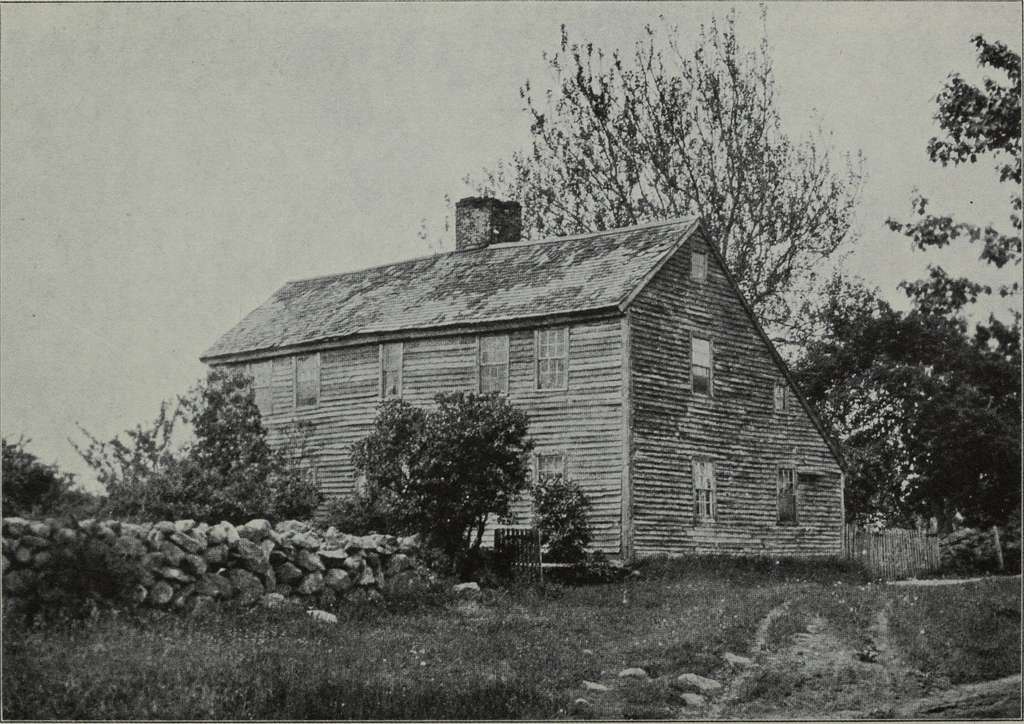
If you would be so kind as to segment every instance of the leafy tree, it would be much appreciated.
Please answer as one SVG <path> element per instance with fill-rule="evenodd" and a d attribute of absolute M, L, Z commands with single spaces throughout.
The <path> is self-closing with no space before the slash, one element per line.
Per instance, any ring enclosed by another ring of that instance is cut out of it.
<path fill-rule="evenodd" d="M 559 84 L 538 96 L 528 81 L 520 91 L 532 120 L 532 147 L 487 171 L 477 183 L 478 193 L 519 200 L 524 209 L 524 234 L 539 236 L 573 234 L 685 215 L 698 216 L 763 323 L 784 337 L 788 334 L 824 260 L 833 256 L 848 237 L 861 182 L 861 158 L 835 161 L 821 131 L 797 143 L 784 132 L 775 97 L 775 82 L 767 40 L 754 50 L 743 49 L 737 39 L 732 12 L 721 29 L 713 19 L 692 49 L 681 47 L 677 28 L 648 29 L 631 53 L 605 52 L 589 42 L 571 42 L 563 25 L 560 51 L 544 57 Z"/>
<path fill-rule="evenodd" d="M 111 514 L 147 519 L 188 517 L 203 520 L 242 520 L 254 517 L 284 518 L 309 516 L 322 499 L 316 481 L 306 474 L 305 462 L 308 456 L 302 430 L 287 431 L 281 445 L 270 446 L 254 397 L 250 378 L 239 371 L 212 369 L 205 380 L 180 399 L 173 409 L 165 401 L 151 427 L 138 426 L 127 432 L 127 440 L 101 441 L 83 430 L 90 442 L 80 453 L 108 491 Z M 175 429 L 180 422 L 191 426 L 195 438 L 179 446 L 174 443 Z"/>
<path fill-rule="evenodd" d="M 1009 214 L 1013 233 L 1004 233 L 990 225 L 985 227 L 928 213 L 928 199 L 918 194 L 913 200 L 914 211 L 919 218 L 911 223 L 888 219 L 888 226 L 910 238 L 917 249 L 941 248 L 956 242 L 981 243 L 980 260 L 999 268 L 1021 265 L 1021 89 L 1020 56 L 1000 42 L 989 43 L 980 35 L 971 39 L 978 51 L 980 66 L 1005 73 L 1005 84 L 986 77 L 982 89 L 969 83 L 953 72 L 937 98 L 938 108 L 935 118 L 945 135 L 931 138 L 927 148 L 930 159 L 945 166 L 976 163 L 982 156 L 993 159 L 1000 183 L 1012 183 Z M 1019 281 L 1013 281 L 994 290 L 989 286 L 965 277 L 951 277 L 941 266 L 929 265 L 929 279 L 905 283 L 904 288 L 920 309 L 942 314 L 955 314 L 980 297 L 996 292 L 1005 297 L 1019 293 Z"/>
<path fill-rule="evenodd" d="M 591 539 L 587 514 L 589 503 L 584 493 L 576 482 L 561 475 L 543 477 L 531 488 L 537 528 L 540 532 L 542 543 L 547 544 L 549 557 L 558 561 L 573 562 L 581 559 Z"/>
<path fill-rule="evenodd" d="M 391 502 L 394 528 L 421 531 L 428 540 L 450 557 L 456 566 L 479 550 L 488 518 L 509 515 L 511 505 L 528 485 L 527 459 L 533 443 L 527 439 L 528 417 L 500 396 L 457 393 L 436 395 L 436 407 L 425 411 L 399 399 L 383 403 L 371 433 L 354 447 L 352 462 L 365 477 L 367 486 L 385 491 Z"/>
<path fill-rule="evenodd" d="M 44 464 L 32 453 L 27 450 L 27 446 L 31 441 L 22 437 L 12 444 L 5 439 L 0 442 L 2 446 L 2 505 L 5 515 L 52 516 L 70 514 L 89 515 L 100 503 L 99 498 L 75 486 L 74 476 L 60 471 L 56 465 Z"/>

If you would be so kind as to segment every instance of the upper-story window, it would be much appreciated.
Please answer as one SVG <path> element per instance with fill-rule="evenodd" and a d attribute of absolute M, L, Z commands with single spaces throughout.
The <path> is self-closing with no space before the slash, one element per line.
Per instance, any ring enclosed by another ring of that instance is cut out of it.
<path fill-rule="evenodd" d="M 542 453 L 537 455 L 537 480 L 542 481 L 556 476 L 565 477 L 565 454 L 560 453 Z"/>
<path fill-rule="evenodd" d="M 691 359 L 691 386 L 693 392 L 708 395 L 712 395 L 712 346 L 710 340 L 693 336 L 692 340 Z"/>
<path fill-rule="evenodd" d="M 778 472 L 778 523 L 797 523 L 796 497 L 796 479 L 795 470 L 791 467 L 779 467 Z"/>
<path fill-rule="evenodd" d="M 705 521 L 714 520 L 716 511 L 716 498 L 715 467 L 713 462 L 705 459 L 693 458 L 693 466 L 694 512 L 696 521 Z"/>
<path fill-rule="evenodd" d="M 536 334 L 536 365 L 537 389 L 565 389 L 567 385 L 568 339 L 568 328 L 559 328 L 539 330 Z"/>
<path fill-rule="evenodd" d="M 402 397 L 402 374 L 403 346 L 401 342 L 381 344 L 381 393 L 383 398 Z"/>
<path fill-rule="evenodd" d="M 247 373 L 251 376 L 255 402 L 262 415 L 269 415 L 273 413 L 272 374 L 272 362 L 268 361 L 255 362 L 248 365 Z"/>
<path fill-rule="evenodd" d="M 295 400 L 296 407 L 305 407 L 316 406 L 319 400 L 320 384 L 320 363 L 319 354 L 312 354 L 308 355 L 300 355 L 295 358 L 294 380 Z"/>
<path fill-rule="evenodd" d="M 478 368 L 479 391 L 483 393 L 496 392 L 508 393 L 509 359 L 509 335 L 494 335 L 479 337 Z"/>
<path fill-rule="evenodd" d="M 693 251 L 691 255 L 691 279 L 698 281 L 704 281 L 707 276 L 707 254 L 703 251 Z"/>
<path fill-rule="evenodd" d="M 773 397 L 774 403 L 774 410 L 777 412 L 783 412 L 787 410 L 789 406 L 789 394 L 788 387 L 784 382 L 778 381 L 774 381 L 774 393 Z"/>

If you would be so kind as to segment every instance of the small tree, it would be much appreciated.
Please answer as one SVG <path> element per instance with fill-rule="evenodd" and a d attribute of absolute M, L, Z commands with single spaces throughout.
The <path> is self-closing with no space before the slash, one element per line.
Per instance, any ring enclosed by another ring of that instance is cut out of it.
<path fill-rule="evenodd" d="M 589 504 L 584 493 L 576 482 L 560 475 L 542 477 L 532 488 L 536 525 L 541 534 L 542 543 L 547 544 L 549 557 L 557 561 L 573 562 L 581 559 L 591 538 L 587 516 Z"/>
<path fill-rule="evenodd" d="M 393 495 L 395 526 L 419 531 L 457 564 L 478 551 L 489 517 L 509 515 L 512 502 L 526 489 L 528 482 L 527 458 L 533 443 L 527 439 L 528 417 L 500 396 L 457 393 L 436 395 L 437 408 L 426 411 L 399 400 L 383 403 L 371 434 L 354 447 L 353 464 L 366 478 L 368 486 L 377 486 Z"/>
<path fill-rule="evenodd" d="M 2 439 L 2 504 L 5 515 L 60 515 L 68 513 L 90 514 L 100 503 L 100 498 L 75 487 L 74 476 L 60 471 L 57 466 L 45 464 L 25 448 L 31 441 L 20 437 L 15 443 L 8 443 L 6 439 Z"/>

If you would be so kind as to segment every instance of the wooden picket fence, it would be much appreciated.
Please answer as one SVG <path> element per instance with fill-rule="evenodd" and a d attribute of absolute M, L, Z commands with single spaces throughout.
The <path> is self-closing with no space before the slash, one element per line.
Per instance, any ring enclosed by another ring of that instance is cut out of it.
<path fill-rule="evenodd" d="M 939 542 L 937 534 L 917 530 L 897 529 L 887 529 L 879 531 L 864 530 L 854 524 L 845 524 L 843 532 L 843 553 L 845 558 L 862 563 L 871 573 L 885 579 L 896 579 L 920 576 L 938 568 L 940 564 Z"/>
<path fill-rule="evenodd" d="M 496 556 L 504 565 L 508 566 L 512 575 L 517 578 L 526 578 L 532 580 L 539 580 L 543 579 L 542 560 L 542 552 L 539 533 L 536 529 L 496 528 L 494 535 L 494 548 Z"/>

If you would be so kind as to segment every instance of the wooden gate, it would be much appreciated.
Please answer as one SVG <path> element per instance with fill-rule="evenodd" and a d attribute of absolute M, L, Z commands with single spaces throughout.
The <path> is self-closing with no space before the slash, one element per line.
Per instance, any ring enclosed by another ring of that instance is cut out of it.
<path fill-rule="evenodd" d="M 533 529 L 509 528 L 496 528 L 494 534 L 494 548 L 496 557 L 507 569 L 511 576 L 538 580 L 542 580 L 542 555 L 539 530 Z"/>
<path fill-rule="evenodd" d="M 940 564 L 938 534 L 906 529 L 887 529 L 879 531 L 864 530 L 853 524 L 845 524 L 843 536 L 843 553 L 845 558 L 862 563 L 870 573 L 886 579 L 895 579 L 920 576 L 938 568 Z"/>

